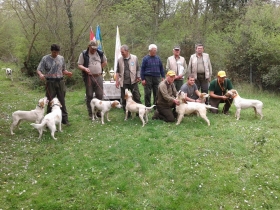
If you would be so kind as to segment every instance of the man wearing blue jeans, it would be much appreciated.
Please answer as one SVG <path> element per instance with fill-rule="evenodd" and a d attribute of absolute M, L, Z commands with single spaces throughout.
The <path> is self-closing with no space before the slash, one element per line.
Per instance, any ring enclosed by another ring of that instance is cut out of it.
<path fill-rule="evenodd" d="M 142 61 L 141 72 L 140 74 L 141 78 L 143 87 L 144 85 L 145 101 L 145 106 L 150 107 L 151 105 L 151 94 L 153 90 L 153 105 L 154 103 L 155 105 L 158 88 L 159 83 L 164 79 L 165 75 L 162 63 L 160 57 L 156 55 L 157 51 L 157 46 L 154 44 L 150 44 L 148 50 L 149 48 L 149 54 L 144 57 Z"/>

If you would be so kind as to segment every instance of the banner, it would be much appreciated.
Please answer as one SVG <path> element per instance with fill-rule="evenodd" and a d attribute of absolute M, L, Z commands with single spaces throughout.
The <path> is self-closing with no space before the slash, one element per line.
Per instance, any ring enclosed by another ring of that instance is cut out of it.
<path fill-rule="evenodd" d="M 91 25 L 90 27 L 90 41 L 93 40 L 95 40 L 95 38 Z"/>
<path fill-rule="evenodd" d="M 115 49 L 115 53 L 114 68 L 114 72 L 116 72 L 117 68 L 117 64 L 118 60 L 121 56 L 120 47 L 121 49 L 121 42 L 120 40 L 119 29 L 117 25 L 116 41 Z"/>
<path fill-rule="evenodd" d="M 100 26 L 98 25 L 96 29 L 96 40 L 98 45 L 98 49 L 102 51 L 102 39 L 101 35 Z"/>

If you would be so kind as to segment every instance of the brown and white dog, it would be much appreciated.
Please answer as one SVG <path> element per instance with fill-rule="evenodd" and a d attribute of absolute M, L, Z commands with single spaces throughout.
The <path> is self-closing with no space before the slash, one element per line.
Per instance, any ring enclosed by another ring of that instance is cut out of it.
<path fill-rule="evenodd" d="M 127 89 L 125 89 L 125 93 L 126 107 L 126 111 L 125 120 L 127 120 L 128 114 L 128 112 L 131 112 L 132 120 L 137 112 L 138 113 L 143 125 L 142 124 L 142 128 L 148 121 L 148 114 L 150 110 L 152 110 L 155 105 L 153 105 L 150 107 L 146 107 L 145 105 L 137 103 L 132 99 L 132 93 Z M 144 119 L 145 116 L 145 120 Z M 146 122 L 144 121 L 146 120 Z"/>
<path fill-rule="evenodd" d="M 39 139 L 41 138 L 43 131 L 44 130 L 46 126 L 50 129 L 52 138 L 55 140 L 58 139 L 54 137 L 54 134 L 56 130 L 56 124 L 58 124 L 58 129 L 61 133 L 62 131 L 61 126 L 62 116 L 62 112 L 60 107 L 62 107 L 62 106 L 57 98 L 53 98 L 53 99 L 50 103 L 50 105 L 52 108 L 51 112 L 46 115 L 45 116 L 40 124 L 38 124 L 32 123 L 31 125 L 38 130 L 39 134 Z"/>
<path fill-rule="evenodd" d="M 240 117 L 241 108 L 242 109 L 250 108 L 250 107 L 254 108 L 255 113 L 256 117 L 258 113 L 259 114 L 261 120 L 263 117 L 262 110 L 263 104 L 262 102 L 258 100 L 248 99 L 241 98 L 236 90 L 232 89 L 225 94 L 228 97 L 233 98 L 233 102 L 236 108 L 236 111 L 235 116 L 238 121 Z"/>
<path fill-rule="evenodd" d="M 176 125 L 179 125 L 181 122 L 185 114 L 189 115 L 193 113 L 197 113 L 197 116 L 199 116 L 205 120 L 207 122 L 208 126 L 210 126 L 210 122 L 206 115 L 207 113 L 207 109 L 218 109 L 209 105 L 204 104 L 206 103 L 187 102 L 186 104 L 185 97 L 185 93 L 181 91 L 179 91 L 177 95 L 177 99 L 179 100 L 180 105 L 178 106 L 176 106 L 176 111 L 178 114 L 178 119 Z"/>
<path fill-rule="evenodd" d="M 10 127 L 11 135 L 14 135 L 14 131 L 13 133 L 14 128 L 19 126 L 19 125 L 23 120 L 31 122 L 40 123 L 44 116 L 45 107 L 48 103 L 47 97 L 43 97 L 45 98 L 41 98 L 38 102 L 38 104 L 34 110 L 28 111 L 23 111 L 19 110 L 14 112 L 12 115 L 13 122 L 12 123 Z"/>
<path fill-rule="evenodd" d="M 96 114 L 99 109 L 101 112 L 101 121 L 103 125 L 104 123 L 104 115 L 106 114 L 107 121 L 110 121 L 108 117 L 109 112 L 111 108 L 122 108 L 122 106 L 119 101 L 115 100 L 116 101 L 103 101 L 96 98 L 93 98 L 90 103 L 92 110 L 92 121 L 94 121 L 97 116 Z"/>

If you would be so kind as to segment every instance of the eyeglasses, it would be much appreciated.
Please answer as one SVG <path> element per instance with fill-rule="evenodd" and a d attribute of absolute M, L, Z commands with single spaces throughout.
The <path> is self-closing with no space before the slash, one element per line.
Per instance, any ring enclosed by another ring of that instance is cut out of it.
<path fill-rule="evenodd" d="M 180 49 L 173 49 L 176 51 L 180 51 Z"/>

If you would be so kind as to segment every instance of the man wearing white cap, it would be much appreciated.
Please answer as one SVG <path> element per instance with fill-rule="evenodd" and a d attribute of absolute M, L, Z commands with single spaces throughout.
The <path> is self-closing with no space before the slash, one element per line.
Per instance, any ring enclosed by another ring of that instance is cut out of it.
<path fill-rule="evenodd" d="M 176 99 L 177 91 L 175 87 L 174 82 L 176 74 L 174 71 L 171 70 L 166 73 L 166 79 L 159 84 L 157 96 L 156 106 L 156 110 L 153 117 L 151 118 L 154 120 L 158 119 L 163 120 L 166 122 L 174 122 L 177 117 L 176 109 L 176 105 L 179 105 L 179 101 Z"/>
<path fill-rule="evenodd" d="M 215 79 L 210 82 L 209 91 L 210 98 L 209 103 L 212 106 L 218 108 L 220 103 L 225 103 L 225 104 L 222 111 L 224 114 L 229 115 L 229 109 L 232 103 L 233 99 L 231 99 L 226 96 L 225 95 L 227 91 L 233 89 L 233 88 L 232 84 L 230 80 L 226 78 L 226 74 L 225 71 L 219 71 L 217 75 L 217 79 Z M 218 113 L 218 110 L 212 109 L 209 110 L 213 113 Z"/>
<path fill-rule="evenodd" d="M 161 82 L 161 78 L 163 80 L 165 76 L 163 66 L 160 58 L 157 54 L 156 56 L 157 50 L 157 46 L 154 44 L 150 44 L 148 50 L 149 48 L 149 54 L 144 57 L 142 61 L 141 71 L 140 74 L 142 82 L 143 87 L 144 85 L 145 101 L 145 106 L 150 107 L 151 105 L 151 93 L 153 92 L 154 105 L 156 101 L 157 92 L 159 83 Z"/>
<path fill-rule="evenodd" d="M 180 46 L 174 46 L 173 51 L 173 56 L 168 57 L 166 67 L 166 71 L 172 70 L 176 73 L 175 78 L 174 84 L 177 90 L 178 92 L 183 84 L 184 75 L 185 76 L 187 72 L 187 65 L 184 57 L 180 56 Z"/>

